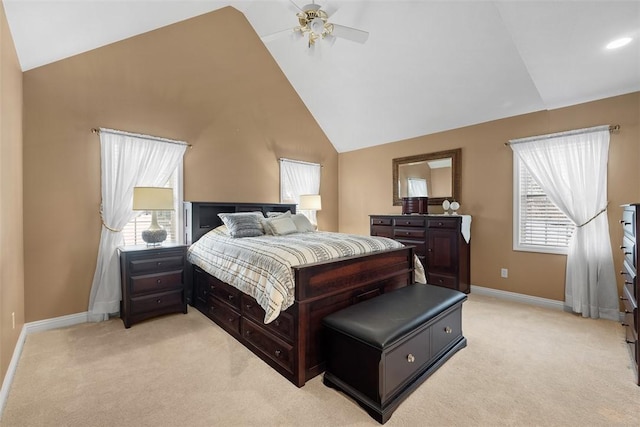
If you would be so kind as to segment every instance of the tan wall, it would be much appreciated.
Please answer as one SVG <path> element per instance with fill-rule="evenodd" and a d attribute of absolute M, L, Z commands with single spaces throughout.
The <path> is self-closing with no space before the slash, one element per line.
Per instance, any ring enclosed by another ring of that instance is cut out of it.
<path fill-rule="evenodd" d="M 32 321 L 86 311 L 95 265 L 100 232 L 100 150 L 98 136 L 89 133 L 92 127 L 105 127 L 189 141 L 193 146 L 185 156 L 185 200 L 200 201 L 279 202 L 279 157 L 322 163 L 323 210 L 318 213 L 319 227 L 325 230 L 337 230 L 338 220 L 337 188 L 338 155 L 243 15 L 232 8 L 225 8 L 51 64 L 24 73 L 25 132 L 24 136 L 25 200 L 25 283 L 26 319 Z"/>
<path fill-rule="evenodd" d="M 24 305 L 23 214 L 22 117 L 22 74 L 4 11 L 4 7 L 0 1 L 0 378 L 4 377 L 11 359 L 18 337 L 24 323 Z M 15 313 L 15 328 L 12 321 L 12 313 Z"/>
<path fill-rule="evenodd" d="M 619 270 L 623 258 L 618 248 L 622 235 L 618 221 L 621 216 L 621 204 L 640 201 L 640 136 L 639 132 L 640 112 L 640 92 L 556 110 L 534 113 L 341 154 L 340 159 L 340 231 L 364 234 L 369 232 L 368 214 L 401 213 L 401 207 L 392 205 L 391 168 L 393 158 L 457 148 L 462 148 L 462 192 L 460 213 L 472 214 L 471 267 L 471 284 L 557 300 L 564 300 L 565 256 L 512 251 L 513 178 L 512 151 L 503 144 L 511 139 L 606 124 L 621 124 L 621 130 L 611 135 L 608 176 L 609 219 L 615 265 Z M 509 268 L 509 276 L 506 280 L 500 277 L 500 268 Z"/>

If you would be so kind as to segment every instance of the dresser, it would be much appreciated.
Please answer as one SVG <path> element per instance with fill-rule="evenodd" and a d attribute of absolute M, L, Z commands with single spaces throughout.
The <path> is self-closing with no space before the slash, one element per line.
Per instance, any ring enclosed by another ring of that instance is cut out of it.
<path fill-rule="evenodd" d="M 457 215 L 370 215 L 370 235 L 375 236 L 381 236 L 394 239 L 405 245 L 415 246 L 415 252 L 425 268 L 427 283 L 461 291 L 466 293 L 470 292 L 470 244 L 462 234 L 463 222 L 463 216 Z M 465 218 L 470 222 L 470 217 Z"/>
<path fill-rule="evenodd" d="M 135 323 L 161 315 L 180 312 L 187 313 L 185 289 L 186 255 L 187 246 L 167 244 L 159 247 L 129 246 L 119 248 L 122 297 L 120 307 L 120 315 L 127 329 Z"/>
<path fill-rule="evenodd" d="M 620 247 L 624 254 L 624 259 L 621 272 L 623 283 L 622 295 L 620 297 L 623 303 L 624 309 L 624 317 L 623 324 L 625 328 L 625 338 L 629 348 L 632 360 L 632 364 L 635 368 L 635 380 L 640 387 L 640 371 L 639 367 L 640 349 L 640 344 L 638 338 L 638 329 L 640 322 L 638 307 L 638 299 L 640 295 L 638 288 L 637 271 L 639 263 L 639 259 L 637 250 L 638 246 L 638 234 L 640 231 L 640 221 L 639 212 L 640 204 L 630 204 L 628 205 L 623 205 L 623 215 L 620 221 L 623 228 L 623 239 Z"/>

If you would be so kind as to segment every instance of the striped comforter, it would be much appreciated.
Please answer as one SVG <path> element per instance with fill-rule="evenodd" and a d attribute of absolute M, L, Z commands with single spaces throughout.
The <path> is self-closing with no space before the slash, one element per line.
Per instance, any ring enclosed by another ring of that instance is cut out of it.
<path fill-rule="evenodd" d="M 295 295 L 293 271 L 291 267 L 349 256 L 369 253 L 402 247 L 401 243 L 388 238 L 327 232 L 296 233 L 283 236 L 266 235 L 257 237 L 235 238 L 229 237 L 221 227 L 206 234 L 188 249 L 187 259 L 218 279 L 235 287 L 254 298 L 265 311 L 265 324 L 273 321 L 281 311 L 285 310 L 293 304 Z M 416 257 L 416 281 L 424 281 L 424 271 Z"/>

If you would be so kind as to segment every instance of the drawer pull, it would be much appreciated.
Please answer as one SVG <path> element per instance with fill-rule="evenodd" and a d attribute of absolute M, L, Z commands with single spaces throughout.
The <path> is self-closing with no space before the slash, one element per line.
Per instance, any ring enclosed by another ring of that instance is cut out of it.
<path fill-rule="evenodd" d="M 627 298 L 623 296 L 619 296 L 619 299 L 623 301 L 629 300 Z"/>
<path fill-rule="evenodd" d="M 623 323 L 620 324 L 625 327 L 629 326 L 629 324 L 623 322 Z"/>
<path fill-rule="evenodd" d="M 626 343 L 629 344 L 635 344 L 635 341 L 626 340 Z"/>
<path fill-rule="evenodd" d="M 235 322 L 234 321 L 234 318 L 230 317 L 229 319 L 228 317 L 228 322 L 231 323 Z"/>
<path fill-rule="evenodd" d="M 245 334 L 247 337 L 251 335 L 251 331 L 250 330 L 247 330 L 246 329 Z"/>
<path fill-rule="evenodd" d="M 161 284 L 162 282 L 162 280 L 161 279 L 157 279 L 157 284 Z"/>
<path fill-rule="evenodd" d="M 228 300 L 231 301 L 235 298 L 234 297 L 233 295 L 228 295 Z"/>
<path fill-rule="evenodd" d="M 625 279 L 624 284 L 632 284 L 632 282 L 626 281 Z"/>
<path fill-rule="evenodd" d="M 162 266 L 162 262 L 158 262 L 155 264 L 159 267 Z"/>
<path fill-rule="evenodd" d="M 282 352 L 280 351 L 282 350 L 275 350 L 274 352 L 275 356 L 279 358 L 280 357 Z"/>
<path fill-rule="evenodd" d="M 408 353 L 407 358 L 408 363 L 413 363 L 415 360 L 415 358 L 413 354 L 409 354 Z"/>
<path fill-rule="evenodd" d="M 446 334 L 450 334 L 452 333 L 452 329 L 451 328 L 447 326 L 447 327 L 444 328 L 444 330 Z"/>
<path fill-rule="evenodd" d="M 626 249 L 626 247 L 622 245 L 620 247 L 621 251 L 622 250 Z"/>
<path fill-rule="evenodd" d="M 618 221 L 621 222 L 619 223 L 626 226 L 627 225 L 631 225 L 631 223 L 630 222 L 626 222 L 623 220 Z"/>
<path fill-rule="evenodd" d="M 251 310 L 253 307 L 253 305 L 251 304 L 246 304 L 245 307 L 249 310 Z"/>
<path fill-rule="evenodd" d="M 161 304 L 162 303 L 162 299 L 157 299 L 156 302 L 157 304 Z"/>
<path fill-rule="evenodd" d="M 631 252 L 626 252 L 625 250 L 624 255 L 630 255 L 633 253 Z"/>

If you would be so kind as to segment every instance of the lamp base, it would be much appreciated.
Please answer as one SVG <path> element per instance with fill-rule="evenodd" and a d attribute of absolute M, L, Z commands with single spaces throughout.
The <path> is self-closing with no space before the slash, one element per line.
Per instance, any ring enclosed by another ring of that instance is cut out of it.
<path fill-rule="evenodd" d="M 166 239 L 167 235 L 167 231 L 163 229 L 159 229 L 153 230 L 150 229 L 142 231 L 142 238 L 147 244 L 147 246 L 159 246 Z"/>

